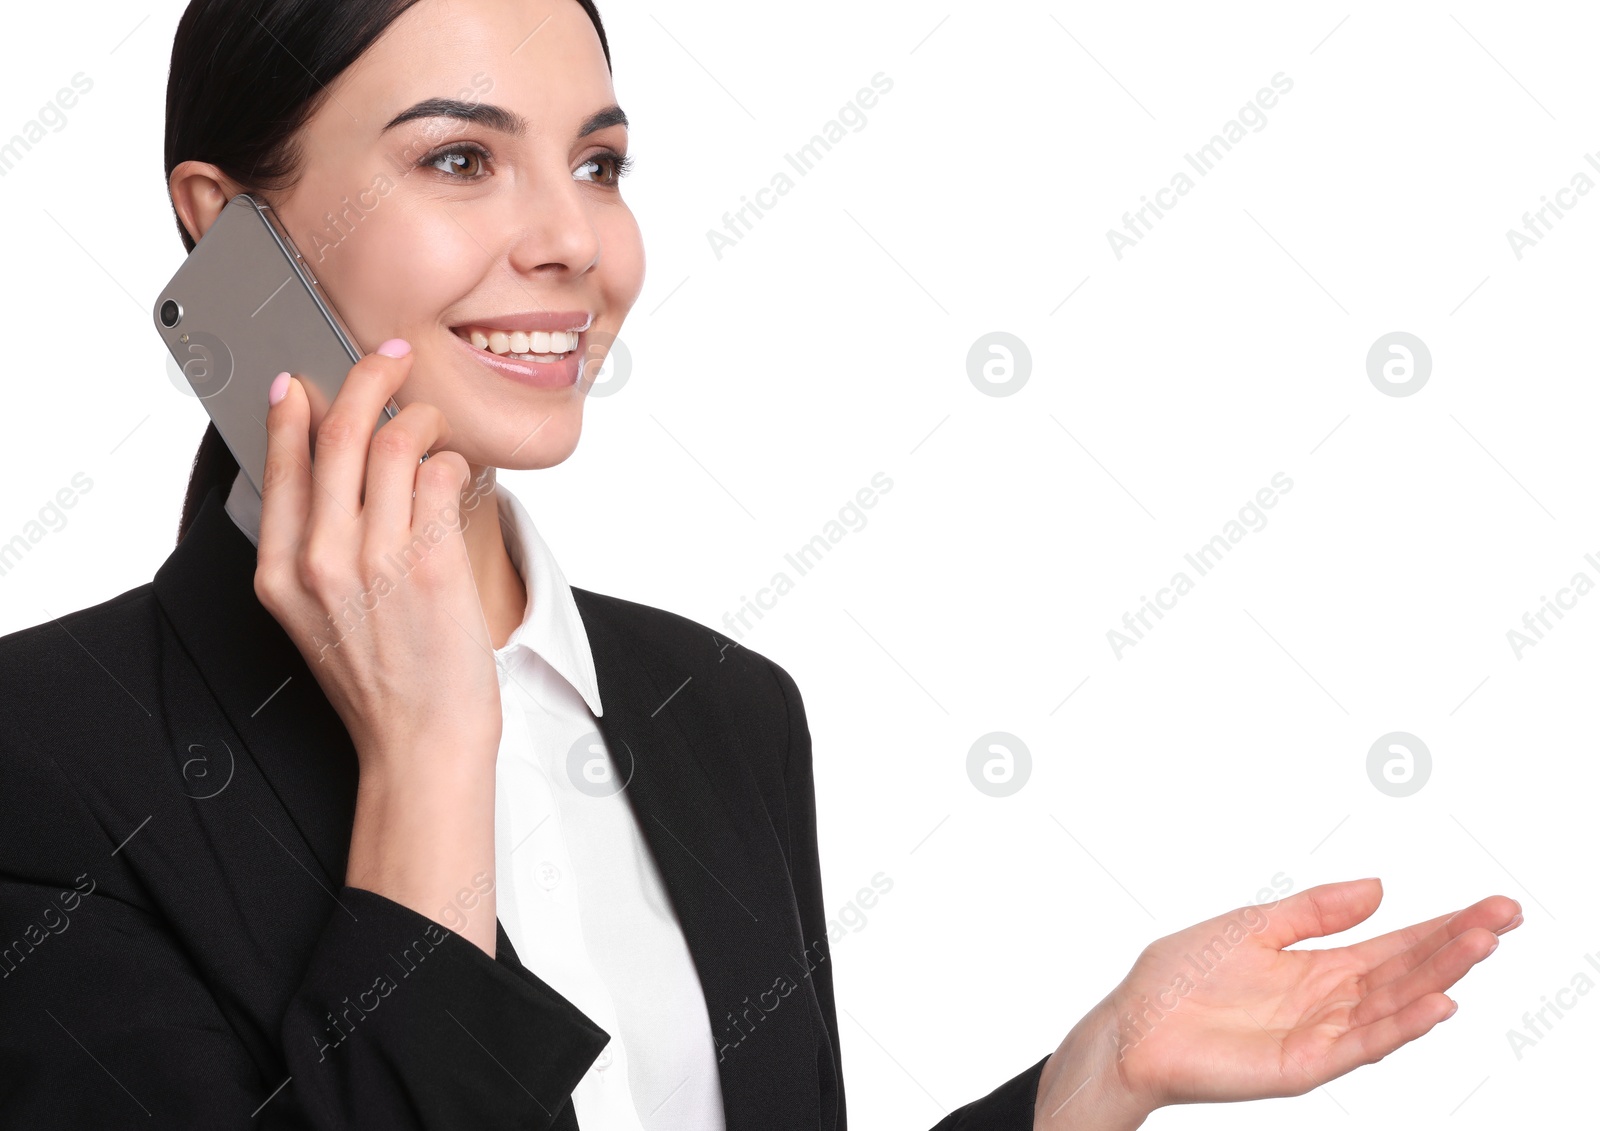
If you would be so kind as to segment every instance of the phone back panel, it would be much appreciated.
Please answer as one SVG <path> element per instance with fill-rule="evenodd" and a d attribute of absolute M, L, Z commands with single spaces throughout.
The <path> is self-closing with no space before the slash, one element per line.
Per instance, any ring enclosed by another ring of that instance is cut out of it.
<path fill-rule="evenodd" d="M 355 361 L 364 356 L 270 208 L 248 194 L 238 194 L 225 207 L 155 301 L 153 316 L 156 329 L 259 495 L 267 455 L 267 391 L 277 373 L 287 370 L 301 380 L 311 402 L 313 422 L 319 422 Z M 169 299 L 179 304 L 182 316 L 171 328 L 162 323 L 161 308 Z M 398 411 L 392 397 L 375 425 L 379 427 Z"/>

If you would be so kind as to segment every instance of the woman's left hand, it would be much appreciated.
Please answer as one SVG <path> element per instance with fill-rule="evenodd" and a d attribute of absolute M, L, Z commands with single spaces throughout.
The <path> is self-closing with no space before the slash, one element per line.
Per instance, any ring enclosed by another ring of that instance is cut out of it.
<path fill-rule="evenodd" d="M 1454 1012 L 1456 1005 L 1444 992 L 1497 947 L 1498 936 L 1522 923 L 1520 904 L 1505 896 L 1489 896 L 1467 908 L 1347 946 L 1321 950 L 1283 950 L 1296 941 L 1343 932 L 1373 915 L 1382 898 L 1381 881 L 1367 879 L 1320 885 L 1268 905 L 1246 906 L 1157 940 L 1146 947 L 1124 980 L 1076 1027 L 1046 1067 L 1036 1106 L 1036 1128 L 1093 1126 L 1101 1121 L 1069 1118 L 1076 1088 L 1087 1106 L 1121 1114 L 1103 1125 L 1137 1127 L 1147 1113 L 1162 1106 L 1300 1095 L 1415 1040 Z"/>

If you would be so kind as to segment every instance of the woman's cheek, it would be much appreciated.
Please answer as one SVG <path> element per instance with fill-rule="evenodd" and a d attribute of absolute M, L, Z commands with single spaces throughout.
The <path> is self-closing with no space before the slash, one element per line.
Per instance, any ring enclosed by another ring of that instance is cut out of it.
<path fill-rule="evenodd" d="M 618 219 L 604 235 L 605 254 L 611 259 L 612 271 L 607 281 L 611 299 L 619 315 L 632 306 L 642 291 L 646 272 L 645 249 L 642 234 L 631 212 L 624 205 Z"/>
<path fill-rule="evenodd" d="M 444 216 L 433 222 L 417 214 L 406 215 L 397 207 L 386 223 L 379 225 L 376 213 L 369 219 L 375 223 L 335 278 L 328 279 L 329 293 L 350 295 L 339 307 L 356 336 L 363 341 L 381 341 L 388 337 L 418 335 L 438 323 L 443 312 L 461 301 L 481 282 L 485 254 L 470 243 L 462 229 Z"/>

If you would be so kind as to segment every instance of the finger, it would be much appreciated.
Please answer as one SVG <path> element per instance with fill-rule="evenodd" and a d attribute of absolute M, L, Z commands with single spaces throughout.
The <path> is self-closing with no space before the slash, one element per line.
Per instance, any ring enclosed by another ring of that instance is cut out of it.
<path fill-rule="evenodd" d="M 1368 970 L 1367 978 L 1375 985 L 1385 984 L 1421 963 L 1455 937 L 1475 927 L 1484 927 L 1498 934 L 1513 928 L 1521 922 L 1520 903 L 1505 896 L 1490 896 L 1466 908 L 1355 944 L 1348 948 L 1351 957 Z"/>
<path fill-rule="evenodd" d="M 418 468 L 415 474 L 416 497 L 413 503 L 411 531 L 413 537 L 423 539 L 428 546 L 437 545 L 441 538 L 430 535 L 430 527 L 448 530 L 461 526 L 460 505 L 463 491 L 471 476 L 470 467 L 459 453 L 447 449 L 439 452 Z"/>
<path fill-rule="evenodd" d="M 391 545 L 396 537 L 406 534 L 412 525 L 413 497 L 422 455 L 447 440 L 449 430 L 443 414 L 436 406 L 421 401 L 406 405 L 394 418 L 380 426 L 372 438 L 368 458 L 362 512 L 369 536 L 375 536 L 382 545 Z"/>
<path fill-rule="evenodd" d="M 412 366 L 408 345 L 405 354 L 397 357 L 378 352 L 370 353 L 353 364 L 318 427 L 313 450 L 312 472 L 319 489 L 312 493 L 309 520 L 311 528 L 338 527 L 353 523 L 359 516 L 369 449 L 384 403 L 402 385 Z M 391 349 L 391 342 L 385 342 L 379 349 Z"/>
<path fill-rule="evenodd" d="M 1472 928 L 1447 942 L 1412 968 L 1385 982 L 1367 982 L 1371 987 L 1352 1012 L 1349 1023 L 1356 1026 L 1363 1025 L 1396 1012 L 1418 998 L 1430 993 L 1444 991 L 1461 979 L 1472 967 L 1492 953 L 1499 942 L 1493 933 L 1481 928 Z"/>
<path fill-rule="evenodd" d="M 1352 958 L 1371 971 L 1386 962 L 1411 956 L 1412 960 L 1406 968 L 1437 950 L 1451 935 L 1442 929 L 1458 912 L 1451 912 L 1350 945 L 1348 951 Z"/>
<path fill-rule="evenodd" d="M 1259 937 L 1264 945 L 1280 948 L 1305 939 L 1340 933 L 1363 921 L 1375 911 L 1382 898 L 1382 884 L 1376 877 L 1315 886 L 1282 899 L 1268 915 L 1268 924 Z"/>
<path fill-rule="evenodd" d="M 1430 993 L 1413 1001 L 1396 1012 L 1367 1024 L 1349 1030 L 1334 1041 L 1323 1060 L 1322 1082 L 1333 1079 L 1363 1065 L 1376 1062 L 1407 1043 L 1423 1035 L 1455 1011 L 1455 1003 L 1443 993 Z"/>
<path fill-rule="evenodd" d="M 299 381 L 291 376 L 287 383 L 287 391 L 278 404 L 269 406 L 266 416 L 268 448 L 261 488 L 261 514 L 258 536 L 258 563 L 271 567 L 290 558 L 305 527 L 311 492 L 309 437 L 309 405 Z"/>

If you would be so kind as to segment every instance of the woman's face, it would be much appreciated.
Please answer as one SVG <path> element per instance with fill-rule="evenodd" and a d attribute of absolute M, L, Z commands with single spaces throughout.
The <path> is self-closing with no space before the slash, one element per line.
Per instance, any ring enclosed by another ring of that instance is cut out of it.
<path fill-rule="evenodd" d="M 558 464 L 577 446 L 585 394 L 643 284 L 644 256 L 639 227 L 617 188 L 618 156 L 627 154 L 628 137 L 597 32 L 575 0 L 422 0 L 407 11 L 329 89 L 329 97 L 300 133 L 303 177 L 287 196 L 265 194 L 356 339 L 368 351 L 393 336 L 410 341 L 416 358 L 396 402 L 428 401 L 441 409 L 452 429 L 449 445 L 476 467 L 537 468 Z M 547 356 L 574 343 L 561 332 L 587 324 L 575 347 L 559 362 L 517 362 L 516 349 Z M 515 331 L 557 332 L 524 344 Z"/>

